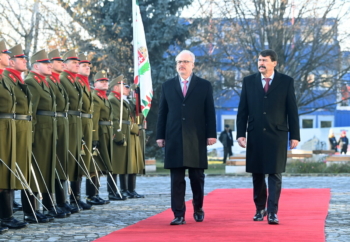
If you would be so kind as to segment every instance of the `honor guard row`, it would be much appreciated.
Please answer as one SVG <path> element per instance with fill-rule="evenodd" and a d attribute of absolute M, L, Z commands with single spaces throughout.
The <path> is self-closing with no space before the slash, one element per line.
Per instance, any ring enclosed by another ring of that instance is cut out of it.
<path fill-rule="evenodd" d="M 145 196 L 136 193 L 136 175 L 144 173 L 144 130 L 137 120 L 134 103 L 128 99 L 130 89 L 121 76 L 109 82 L 106 71 L 100 71 L 95 74 L 93 88 L 90 87 L 89 79 L 91 63 L 83 53 L 79 55 L 73 50 L 69 51 L 61 57 L 57 49 L 48 53 L 42 49 L 30 57 L 31 68 L 26 77 L 22 78 L 23 73 L 27 71 L 27 59 L 20 44 L 8 49 L 4 41 L 0 40 L 0 197 L 0 233 L 13 229 L 26 227 L 30 223 L 43 223 L 51 221 L 55 218 L 63 218 L 83 210 L 91 209 L 92 205 L 102 205 L 114 200 L 124 200 L 128 198 L 141 198 Z M 108 199 L 102 199 L 99 194 L 101 176 L 107 176 Z M 86 202 L 81 199 L 82 176 L 86 176 Z M 14 190 L 21 190 L 22 207 L 14 201 Z M 14 219 L 13 212 L 23 209 L 24 222 Z M 116 186 L 119 173 L 120 189 Z M 41 203 L 43 211 L 38 211 Z"/>

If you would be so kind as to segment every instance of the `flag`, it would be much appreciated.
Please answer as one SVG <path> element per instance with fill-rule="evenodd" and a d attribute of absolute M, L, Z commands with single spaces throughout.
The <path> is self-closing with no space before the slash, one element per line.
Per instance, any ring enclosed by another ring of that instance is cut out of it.
<path fill-rule="evenodd" d="M 153 96 L 153 92 L 151 74 L 151 67 L 149 62 L 149 58 L 144 29 L 139 6 L 139 0 L 133 0 L 132 4 L 133 16 L 133 35 L 134 69 L 134 84 L 139 87 L 140 93 L 140 99 L 141 111 L 145 118 L 146 118 L 149 111 L 151 107 L 151 103 Z"/>

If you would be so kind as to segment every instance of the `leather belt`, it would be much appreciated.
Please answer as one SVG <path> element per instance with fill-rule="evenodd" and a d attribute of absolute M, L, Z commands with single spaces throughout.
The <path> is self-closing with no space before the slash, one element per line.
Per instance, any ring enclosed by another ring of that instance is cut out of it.
<path fill-rule="evenodd" d="M 36 114 L 39 115 L 46 116 L 57 117 L 57 113 L 52 111 L 50 111 L 38 110 Z"/>
<path fill-rule="evenodd" d="M 80 111 L 68 110 L 68 114 L 76 116 L 81 117 L 81 112 Z"/>
<path fill-rule="evenodd" d="M 132 123 L 129 121 L 123 120 L 122 123 L 125 124 L 130 125 Z"/>
<path fill-rule="evenodd" d="M 30 115 L 22 115 L 14 113 L 0 113 L 0 119 L 6 119 L 23 120 L 32 121 L 32 116 Z"/>
<path fill-rule="evenodd" d="M 56 117 L 62 117 L 67 118 L 68 117 L 68 113 L 66 112 L 56 112 Z"/>
<path fill-rule="evenodd" d="M 113 122 L 111 121 L 99 121 L 99 125 L 105 125 L 112 126 L 113 124 Z"/>
<path fill-rule="evenodd" d="M 83 118 L 87 118 L 92 119 L 93 118 L 93 114 L 91 114 L 81 113 L 81 117 Z"/>

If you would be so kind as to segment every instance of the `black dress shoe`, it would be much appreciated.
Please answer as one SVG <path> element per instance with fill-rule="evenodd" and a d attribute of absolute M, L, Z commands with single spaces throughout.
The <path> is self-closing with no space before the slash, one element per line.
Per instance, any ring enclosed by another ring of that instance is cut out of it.
<path fill-rule="evenodd" d="M 204 211 L 201 207 L 200 209 L 196 210 L 193 215 L 194 218 L 196 222 L 202 222 L 204 219 Z"/>
<path fill-rule="evenodd" d="M 128 191 L 126 192 L 130 195 L 127 197 L 132 198 L 143 198 L 146 196 L 137 193 L 136 191 Z"/>
<path fill-rule="evenodd" d="M 106 203 L 102 201 L 96 196 L 91 196 L 93 197 L 88 197 L 86 200 L 87 203 L 91 205 L 103 205 Z"/>
<path fill-rule="evenodd" d="M 56 206 L 55 209 L 53 207 L 49 209 L 50 210 L 44 212 L 44 214 L 46 217 L 61 218 L 66 218 L 67 216 L 67 215 L 60 207 Z"/>
<path fill-rule="evenodd" d="M 35 216 L 32 214 L 24 214 L 24 221 L 25 221 L 29 223 L 46 223 L 54 220 L 55 219 L 51 217 L 47 217 L 43 214 L 37 211 L 35 212 Z"/>
<path fill-rule="evenodd" d="M 118 201 L 127 200 L 127 197 L 122 195 L 122 197 L 119 197 L 121 196 L 117 193 L 118 194 L 110 193 L 108 197 L 110 199 L 108 200 Z"/>
<path fill-rule="evenodd" d="M 185 217 L 175 217 L 174 220 L 171 221 L 170 225 L 179 225 L 186 224 L 186 222 L 184 218 Z"/>
<path fill-rule="evenodd" d="M 0 227 L 0 234 L 2 234 L 8 231 L 8 227 Z"/>
<path fill-rule="evenodd" d="M 66 201 L 64 205 L 63 203 L 63 205 L 66 211 L 69 211 L 71 214 L 78 213 L 82 210 L 79 209 L 79 207 L 74 206 L 70 204 L 67 202 Z"/>
<path fill-rule="evenodd" d="M 273 213 L 269 213 L 268 216 L 268 224 L 279 224 L 279 220 L 278 219 L 277 214 Z"/>
<path fill-rule="evenodd" d="M 266 215 L 266 210 L 257 210 L 257 211 L 254 217 L 253 218 L 254 221 L 263 221 L 263 220 Z"/>
<path fill-rule="evenodd" d="M 20 229 L 25 227 L 29 224 L 26 222 L 21 222 L 17 220 L 12 216 L 12 217 L 5 219 L 1 219 L 1 227 L 6 228 L 6 227 L 10 229 Z"/>
<path fill-rule="evenodd" d="M 76 204 L 74 200 L 74 202 L 71 201 L 71 205 L 75 207 L 80 209 L 81 210 L 90 210 L 92 209 L 92 205 L 90 204 L 85 203 L 81 200 L 77 200 L 78 204 Z"/>
<path fill-rule="evenodd" d="M 104 202 L 104 204 L 109 204 L 110 202 L 110 200 L 104 199 L 103 200 L 100 196 L 99 198 L 99 195 L 96 195 L 97 198 L 102 202 Z"/>

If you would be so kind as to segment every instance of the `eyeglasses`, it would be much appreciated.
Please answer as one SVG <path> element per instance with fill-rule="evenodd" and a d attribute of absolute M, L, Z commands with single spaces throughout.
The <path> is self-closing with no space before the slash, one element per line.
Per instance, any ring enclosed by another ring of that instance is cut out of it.
<path fill-rule="evenodd" d="M 183 64 L 181 63 L 186 64 L 190 63 L 193 61 L 184 60 L 182 61 L 181 59 L 180 61 L 176 61 L 177 64 Z"/>

